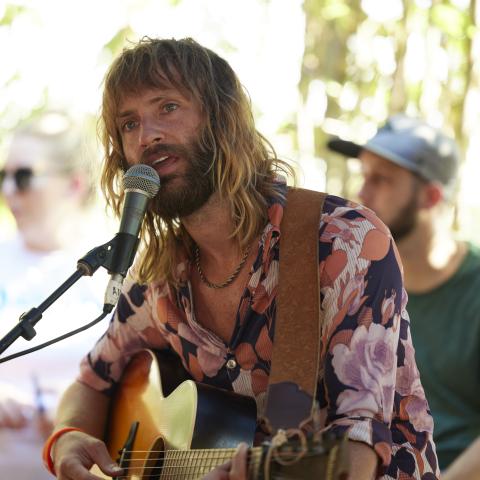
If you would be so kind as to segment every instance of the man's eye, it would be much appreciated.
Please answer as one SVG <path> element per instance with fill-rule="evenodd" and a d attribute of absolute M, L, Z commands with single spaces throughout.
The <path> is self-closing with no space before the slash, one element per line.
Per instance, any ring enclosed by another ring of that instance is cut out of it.
<path fill-rule="evenodd" d="M 169 103 L 164 105 L 164 109 L 166 112 L 170 112 L 176 110 L 178 107 L 178 105 L 174 103 Z"/>
<path fill-rule="evenodd" d="M 123 122 L 122 129 L 124 131 L 130 131 L 134 129 L 137 123 L 137 122 L 136 122 L 132 120 L 128 121 L 127 120 L 124 124 Z"/>

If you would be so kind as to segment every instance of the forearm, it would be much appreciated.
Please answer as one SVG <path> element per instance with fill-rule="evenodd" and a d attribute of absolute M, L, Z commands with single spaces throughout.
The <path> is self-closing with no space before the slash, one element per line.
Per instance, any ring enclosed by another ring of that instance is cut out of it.
<path fill-rule="evenodd" d="M 109 403 L 109 398 L 103 394 L 79 382 L 75 382 L 67 389 L 63 395 L 57 411 L 55 426 L 55 430 L 65 427 L 70 426 L 81 428 L 85 432 L 98 438 L 103 439 Z"/>
<path fill-rule="evenodd" d="M 479 438 L 471 444 L 468 449 L 463 452 L 449 467 L 442 476 L 442 480 L 480 480 L 480 438 Z"/>
<path fill-rule="evenodd" d="M 62 398 L 57 413 L 55 431 L 60 432 L 60 436 L 54 438 L 46 444 L 45 455 L 45 460 L 50 471 L 55 473 L 59 480 L 84 479 L 101 479 L 90 471 L 93 465 L 97 465 L 101 472 L 109 477 L 119 476 L 123 471 L 112 459 L 103 440 L 109 403 L 108 397 L 77 381 L 67 389 Z M 62 427 L 78 427 L 81 431 L 72 430 L 62 431 Z"/>
<path fill-rule="evenodd" d="M 377 471 L 378 457 L 372 447 L 364 443 L 355 441 L 349 441 L 350 473 L 349 480 L 373 480 Z"/>

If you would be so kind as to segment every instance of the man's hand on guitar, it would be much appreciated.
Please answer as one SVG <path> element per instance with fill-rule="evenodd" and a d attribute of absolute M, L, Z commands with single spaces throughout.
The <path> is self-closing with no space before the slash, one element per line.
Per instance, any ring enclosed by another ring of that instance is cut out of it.
<path fill-rule="evenodd" d="M 244 443 L 240 443 L 233 458 L 229 461 L 217 467 L 204 477 L 203 480 L 247 480 L 247 456 L 248 446 Z"/>
<path fill-rule="evenodd" d="M 52 456 L 54 463 L 55 471 L 59 480 L 98 480 L 102 478 L 88 472 L 95 463 L 103 473 L 110 477 L 116 477 L 122 474 L 122 470 L 111 458 L 105 445 L 101 440 L 82 432 L 77 431 L 74 431 L 63 434 L 56 442 L 52 450 Z"/>

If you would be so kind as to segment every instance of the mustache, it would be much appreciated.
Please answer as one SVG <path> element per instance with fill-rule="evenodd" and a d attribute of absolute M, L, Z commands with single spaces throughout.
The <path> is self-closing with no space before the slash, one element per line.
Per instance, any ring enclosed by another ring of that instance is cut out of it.
<path fill-rule="evenodd" d="M 147 163 L 148 165 L 148 160 L 161 154 L 167 154 L 181 156 L 185 156 L 189 154 L 190 150 L 184 146 L 172 144 L 166 144 L 158 143 L 146 148 L 143 152 L 141 156 L 141 163 Z"/>

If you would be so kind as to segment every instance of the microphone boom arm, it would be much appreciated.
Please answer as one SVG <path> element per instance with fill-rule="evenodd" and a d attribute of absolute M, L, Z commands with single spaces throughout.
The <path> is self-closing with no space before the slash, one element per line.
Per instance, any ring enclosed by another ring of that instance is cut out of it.
<path fill-rule="evenodd" d="M 27 340 L 30 341 L 36 334 L 34 327 L 38 321 L 42 318 L 42 313 L 51 305 L 68 289 L 83 276 L 87 274 L 84 268 L 80 266 L 78 266 L 77 270 L 46 299 L 38 307 L 34 307 L 20 316 L 19 323 L 10 330 L 0 341 L 0 354 L 4 352 L 15 340 L 21 336 Z"/>

